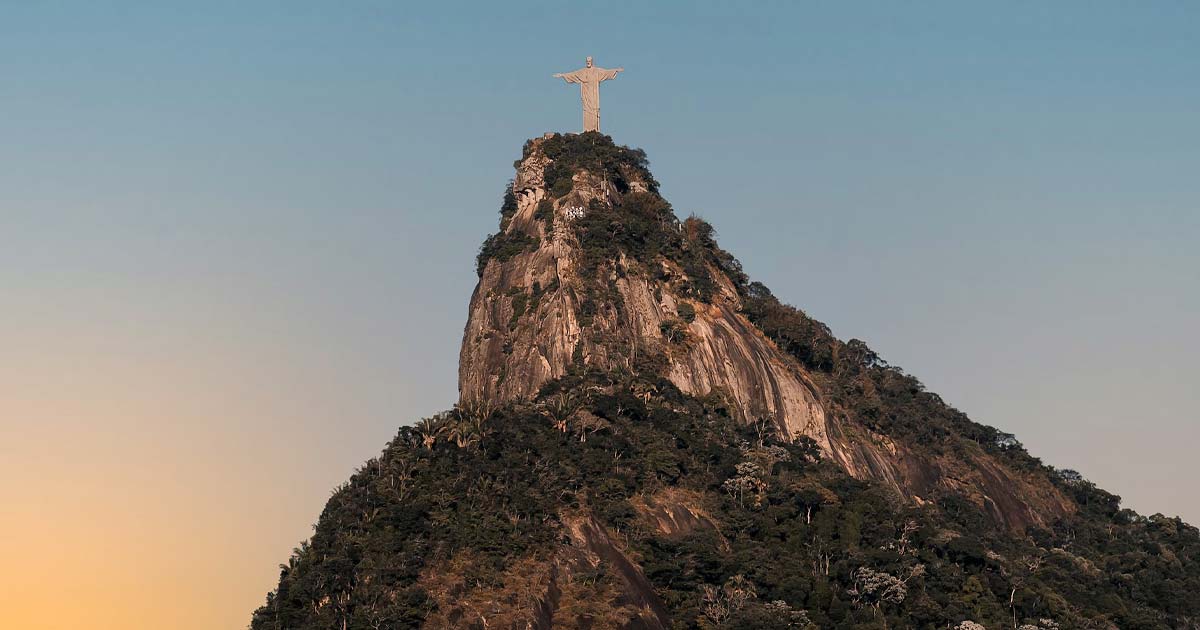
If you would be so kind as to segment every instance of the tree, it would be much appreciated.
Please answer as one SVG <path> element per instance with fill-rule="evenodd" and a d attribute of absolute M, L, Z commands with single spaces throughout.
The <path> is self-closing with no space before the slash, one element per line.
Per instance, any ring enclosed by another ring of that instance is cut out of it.
<path fill-rule="evenodd" d="M 446 426 L 445 418 L 440 416 L 422 418 L 415 427 L 415 432 L 420 438 L 422 445 L 427 449 L 431 449 L 435 445 L 438 438 L 445 432 Z"/>
<path fill-rule="evenodd" d="M 793 484 L 788 488 L 792 491 L 794 499 L 805 511 L 806 524 L 811 524 L 813 511 L 824 505 L 837 505 L 840 501 L 837 494 L 814 480 L 806 478 Z"/>
<path fill-rule="evenodd" d="M 577 397 L 571 392 L 559 392 L 541 404 L 541 413 L 551 420 L 556 430 L 566 433 L 568 420 L 580 408 L 580 403 Z"/>
<path fill-rule="evenodd" d="M 924 565 L 918 564 L 911 568 L 908 576 L 902 579 L 867 567 L 859 567 L 853 574 L 853 587 L 849 592 L 853 597 L 856 604 L 864 604 L 869 605 L 874 609 L 874 613 L 877 617 L 883 604 L 901 604 L 907 596 L 907 582 L 911 579 L 924 574 Z"/>
<path fill-rule="evenodd" d="M 1014 628 L 1017 624 L 1016 597 L 1018 592 L 1025 584 L 1038 570 L 1042 566 L 1044 559 L 1040 554 L 1039 556 L 1027 557 L 1020 561 L 1019 565 L 1013 575 L 1010 576 L 1010 583 L 1011 587 L 1008 605 L 1012 615 Z"/>
<path fill-rule="evenodd" d="M 706 620 L 712 624 L 718 626 L 725 622 L 730 616 L 743 608 L 747 602 L 757 598 L 756 588 L 753 583 L 747 580 L 743 575 L 739 574 L 730 578 L 719 588 L 712 585 L 703 585 L 702 590 L 701 609 Z"/>
<path fill-rule="evenodd" d="M 722 483 L 723 489 L 738 501 L 739 505 L 745 506 L 747 496 L 754 507 L 759 507 L 762 502 L 762 495 L 768 487 L 763 478 L 763 470 L 757 463 L 747 461 L 739 463 L 735 467 L 736 475 Z"/>

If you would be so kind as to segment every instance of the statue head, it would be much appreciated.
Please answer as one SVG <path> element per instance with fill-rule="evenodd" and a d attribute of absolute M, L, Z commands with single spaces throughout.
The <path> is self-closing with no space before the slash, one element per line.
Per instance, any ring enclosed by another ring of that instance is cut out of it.
<path fill-rule="evenodd" d="M 590 68 L 593 67 L 593 59 L 591 56 L 587 56 L 589 57 L 586 57 L 586 67 Z"/>

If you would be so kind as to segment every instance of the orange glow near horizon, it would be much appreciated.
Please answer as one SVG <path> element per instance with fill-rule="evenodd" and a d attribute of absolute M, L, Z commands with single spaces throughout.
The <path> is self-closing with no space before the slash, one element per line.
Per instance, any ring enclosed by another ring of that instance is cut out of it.
<path fill-rule="evenodd" d="M 236 337 L 214 344 L 175 340 L 155 348 L 153 327 L 125 330 L 62 321 L 58 315 L 41 322 L 17 322 L 29 335 L 0 358 L 0 409 L 4 438 L 0 448 L 0 477 L 3 481 L 4 515 L 0 522 L 0 627 L 30 630 L 168 628 L 183 630 L 245 627 L 275 580 L 292 547 L 312 533 L 302 524 L 314 522 L 330 487 L 350 473 L 326 462 L 310 462 L 300 473 L 292 450 L 315 447 L 303 441 L 303 430 L 281 431 L 288 423 L 312 427 L 327 410 L 303 410 L 306 376 L 267 355 L 260 341 Z M 265 372 L 284 381 L 263 382 Z"/>

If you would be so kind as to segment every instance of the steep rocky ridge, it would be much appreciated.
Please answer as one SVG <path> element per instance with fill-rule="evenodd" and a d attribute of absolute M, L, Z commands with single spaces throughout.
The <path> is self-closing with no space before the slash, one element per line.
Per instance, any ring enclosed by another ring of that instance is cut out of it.
<path fill-rule="evenodd" d="M 501 229 L 482 246 L 460 364 L 461 400 L 454 408 L 399 429 L 396 438 L 333 493 L 307 541 L 294 551 L 250 625 L 256 630 L 509 629 L 760 629 L 1013 628 L 1045 630 L 1200 628 L 1200 531 L 1176 518 L 1139 516 L 1077 473 L 1044 466 L 1008 434 L 973 422 L 858 340 L 840 341 L 823 325 L 749 280 L 701 219 L 679 220 L 658 192 L 643 155 L 597 134 L 549 135 L 527 144 L 501 208 Z"/>
<path fill-rule="evenodd" d="M 512 183 L 510 204 L 497 237 L 525 245 L 512 255 L 484 257 L 479 284 L 472 295 L 460 357 L 460 394 L 463 402 L 532 399 L 546 382 L 564 376 L 576 365 L 601 371 L 650 369 L 659 371 L 683 392 L 699 396 L 717 394 L 728 397 L 735 412 L 747 423 L 769 423 L 785 440 L 804 435 L 853 476 L 883 482 L 914 501 L 925 501 L 945 489 L 968 495 L 999 520 L 1017 528 L 1046 523 L 1072 509 L 1047 480 L 1015 471 L 979 448 L 969 448 L 952 458 L 932 457 L 901 440 L 858 423 L 823 391 L 815 375 L 754 325 L 743 312 L 746 284 L 707 259 L 687 270 L 667 252 L 645 257 L 619 247 L 607 258 L 586 252 L 579 226 L 593 214 L 612 215 L 613 239 L 620 239 L 623 216 L 658 204 L 649 238 L 679 238 L 681 250 L 715 248 L 707 239 L 707 225 L 695 219 L 680 222 L 656 192 L 657 185 L 637 157 L 625 164 L 618 149 L 607 166 L 579 165 L 578 153 L 612 141 L 592 133 L 584 136 L 549 136 L 527 142 Z M 558 161 L 568 162 L 558 179 L 569 177 L 570 185 L 546 181 Z M 697 292 L 689 273 L 700 270 L 711 289 Z"/>

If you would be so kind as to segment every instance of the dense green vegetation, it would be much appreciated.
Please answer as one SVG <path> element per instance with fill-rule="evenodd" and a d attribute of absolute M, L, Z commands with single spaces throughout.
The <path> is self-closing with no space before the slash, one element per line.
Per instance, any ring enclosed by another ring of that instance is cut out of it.
<path fill-rule="evenodd" d="M 510 232 L 501 231 L 488 237 L 482 245 L 477 256 L 476 267 L 477 275 L 482 275 L 488 261 L 494 258 L 502 262 L 506 261 L 523 252 L 535 250 L 538 246 L 540 241 L 537 237 L 531 236 L 520 230 L 514 230 Z"/>
<path fill-rule="evenodd" d="M 568 533 L 570 518 L 593 516 L 643 572 L 676 628 L 1057 628 L 1200 629 L 1200 531 L 1176 518 L 1139 516 L 1073 471 L 1056 471 L 1030 455 L 1012 435 L 975 423 L 858 340 L 839 341 L 828 328 L 748 279 L 737 260 L 717 245 L 712 227 L 695 216 L 681 222 L 658 192 L 643 153 L 595 133 L 551 137 L 542 148 L 554 160 L 543 173 L 553 197 L 571 194 L 571 175 L 579 169 L 605 174 L 622 194 L 614 206 L 595 202 L 570 223 L 579 244 L 581 275 L 594 283 L 579 289 L 579 320 L 586 329 L 601 310 L 623 308 L 612 284 L 622 273 L 644 272 L 686 297 L 660 330 L 670 344 L 684 344 L 699 304 L 715 300 L 720 275 L 730 279 L 746 318 L 811 372 L 832 408 L 866 429 L 956 462 L 979 450 L 1015 469 L 1051 479 L 1076 510 L 1046 527 L 1008 528 L 968 497 L 944 491 L 922 505 L 903 500 L 886 487 L 851 478 L 807 440 L 779 442 L 763 424 L 739 424 L 723 397 L 687 397 L 663 377 L 666 356 L 643 350 L 631 361 L 632 371 L 604 373 L 586 370 L 581 357 L 570 375 L 546 384 L 535 399 L 499 407 L 471 403 L 402 428 L 380 457 L 370 461 L 331 497 L 310 539 L 281 568 L 279 585 L 252 619 L 255 630 L 435 628 L 525 627 L 552 573 L 579 545 Z M 618 628 L 635 615 L 621 571 L 607 560 L 595 567 L 559 576 L 555 627 Z M 537 247 L 539 240 L 520 230 L 506 231 L 517 204 L 510 184 L 501 207 L 501 230 L 481 246 L 477 270 Z M 663 531 L 651 515 L 657 502 L 683 501 L 703 518 L 683 531 Z M 511 329 L 559 286 L 512 289 Z M 543 200 L 533 217 L 552 228 L 553 204 Z"/>
<path fill-rule="evenodd" d="M 614 184 L 620 193 L 629 192 L 631 178 L 645 183 L 651 192 L 657 193 L 658 184 L 648 169 L 648 160 L 644 151 L 615 144 L 609 136 L 596 132 L 588 132 L 581 134 L 557 134 L 542 142 L 542 151 L 552 162 L 543 170 L 546 186 L 554 197 L 560 197 L 571 191 L 573 173 L 583 170 L 605 177 Z M 523 158 L 528 158 L 533 145 L 530 141 L 523 150 Z"/>
<path fill-rule="evenodd" d="M 612 267 L 612 262 L 621 251 L 632 259 L 648 265 L 662 258 L 675 263 L 685 276 L 684 293 L 704 301 L 710 300 L 716 289 L 709 266 L 713 265 L 744 280 L 736 261 L 716 247 L 711 226 L 695 216 L 679 222 L 669 203 L 658 194 L 658 184 L 650 173 L 645 152 L 615 144 L 610 137 L 594 132 L 581 134 L 560 134 L 544 140 L 541 145 L 542 152 L 553 161 L 544 168 L 544 178 L 551 197 L 560 197 L 571 192 L 572 175 L 581 169 L 607 177 L 621 193 L 618 205 L 612 206 L 594 201 L 572 225 L 582 252 L 584 274 L 597 275 L 601 267 Z M 507 235 L 504 230 L 516 207 L 510 184 L 501 209 L 501 231 L 485 240 L 477 258 L 477 272 L 481 274 L 489 259 L 496 258 L 502 262 L 537 245 L 533 237 L 518 231 Z M 553 227 L 552 202 L 543 199 L 534 218 L 544 221 L 548 234 Z M 643 183 L 647 190 L 639 193 L 631 189 L 631 180 Z M 532 142 L 525 146 L 524 157 L 528 157 L 533 146 Z"/>
<path fill-rule="evenodd" d="M 500 594 L 518 585 L 507 571 L 529 557 L 548 557 L 565 545 L 560 522 L 564 513 L 585 509 L 625 539 L 679 628 L 807 628 L 805 619 L 822 628 L 947 628 L 966 620 L 1001 629 L 1049 618 L 1062 627 L 1193 628 L 1200 614 L 1200 532 L 1176 519 L 1140 516 L 1118 507 L 1118 499 L 1082 481 L 1068 485 L 1084 512 L 1055 528 L 1018 536 L 996 527 L 972 503 L 948 497 L 939 504 L 917 508 L 820 460 L 812 442 L 782 443 L 732 420 L 722 400 L 685 397 L 666 380 L 649 381 L 628 375 L 581 373 L 548 384 L 537 401 L 496 409 L 463 407 L 402 429 L 380 457 L 369 462 L 332 496 L 311 538 L 282 569 L 279 588 L 255 614 L 252 628 L 412 628 L 437 611 L 422 572 L 452 571 L 455 556 L 469 550 L 474 560 L 459 597 L 468 601 L 473 588 Z M 639 518 L 639 499 L 667 489 L 685 491 L 698 498 L 716 527 L 666 536 Z M 590 579 L 615 580 L 604 563 Z M 595 627 L 605 627 L 604 619 L 588 618 Z"/>
<path fill-rule="evenodd" d="M 826 326 L 797 309 L 783 304 L 764 286 L 756 282 L 740 286 L 743 302 L 742 312 L 770 338 L 814 373 L 823 377 L 821 389 L 832 394 L 833 401 L 862 425 L 892 438 L 904 438 L 938 452 L 967 439 L 1022 470 L 1042 468 L 1041 462 L 1030 455 L 1015 438 L 994 428 L 973 422 L 964 414 L 946 403 L 936 394 L 926 391 L 921 382 L 898 367 L 889 365 L 860 340 L 841 341 L 835 338 Z"/>

